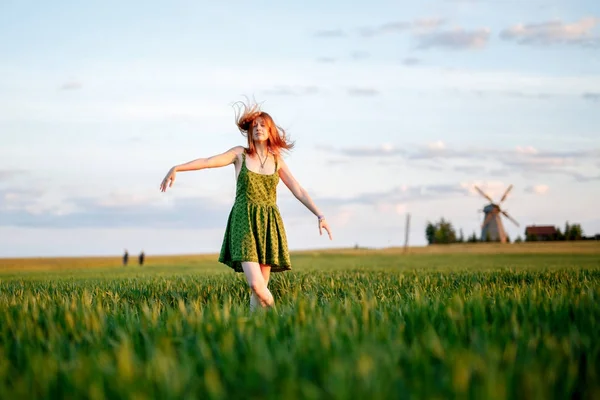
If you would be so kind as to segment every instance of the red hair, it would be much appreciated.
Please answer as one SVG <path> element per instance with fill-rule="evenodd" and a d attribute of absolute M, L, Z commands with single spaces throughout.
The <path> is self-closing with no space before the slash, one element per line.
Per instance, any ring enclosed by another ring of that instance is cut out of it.
<path fill-rule="evenodd" d="M 287 151 L 291 150 L 294 146 L 294 142 L 289 140 L 285 131 L 280 127 L 276 125 L 272 117 L 267 113 L 260 110 L 257 104 L 248 106 L 242 102 L 236 102 L 239 106 L 236 113 L 236 124 L 242 135 L 247 137 L 248 143 L 247 153 L 251 155 L 255 153 L 255 147 L 251 132 L 252 128 L 256 126 L 258 117 L 262 119 L 268 129 L 269 135 L 267 142 L 267 146 L 270 151 L 279 156 L 282 150 Z"/>

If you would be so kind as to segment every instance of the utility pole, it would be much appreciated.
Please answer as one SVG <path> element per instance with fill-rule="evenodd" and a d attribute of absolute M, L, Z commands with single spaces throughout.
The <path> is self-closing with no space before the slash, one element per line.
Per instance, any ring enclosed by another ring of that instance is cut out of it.
<path fill-rule="evenodd" d="M 409 235 L 410 227 L 410 213 L 407 213 L 406 217 L 405 230 L 405 235 L 404 252 L 407 252 L 408 250 Z"/>

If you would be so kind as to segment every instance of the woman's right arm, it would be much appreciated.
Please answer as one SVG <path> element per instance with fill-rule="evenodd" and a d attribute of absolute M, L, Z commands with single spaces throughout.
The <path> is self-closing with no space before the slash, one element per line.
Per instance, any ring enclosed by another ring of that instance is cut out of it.
<path fill-rule="evenodd" d="M 223 153 L 206 158 L 200 158 L 175 166 L 170 169 L 160 185 L 160 190 L 164 193 L 168 187 L 172 187 L 177 172 L 191 171 L 212 168 L 224 167 L 235 162 L 238 156 L 245 148 L 241 146 L 236 146 Z"/>

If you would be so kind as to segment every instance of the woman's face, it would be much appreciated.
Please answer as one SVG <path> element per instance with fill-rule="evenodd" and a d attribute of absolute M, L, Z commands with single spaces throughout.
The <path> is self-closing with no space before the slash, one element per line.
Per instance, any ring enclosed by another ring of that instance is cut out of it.
<path fill-rule="evenodd" d="M 266 142 L 269 137 L 269 131 L 268 127 L 266 123 L 262 117 L 258 117 L 253 125 L 252 130 L 252 137 L 255 142 Z"/>

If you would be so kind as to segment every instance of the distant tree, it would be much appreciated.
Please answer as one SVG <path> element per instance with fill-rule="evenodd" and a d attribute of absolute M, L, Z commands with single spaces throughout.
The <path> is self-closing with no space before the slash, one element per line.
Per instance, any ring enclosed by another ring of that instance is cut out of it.
<path fill-rule="evenodd" d="M 429 244 L 443 244 L 456 243 L 457 241 L 456 231 L 450 222 L 445 220 L 443 216 L 439 221 L 434 224 L 430 222 L 427 223 L 425 232 L 427 240 Z"/>
<path fill-rule="evenodd" d="M 573 224 L 569 226 L 569 230 L 568 231 L 566 230 L 564 235 L 567 239 L 568 240 L 582 240 L 583 234 L 583 229 L 582 229 L 580 224 Z"/>
<path fill-rule="evenodd" d="M 564 233 L 564 240 L 570 240 L 569 235 L 570 230 L 570 226 L 568 222 L 568 220 L 565 224 Z"/>
<path fill-rule="evenodd" d="M 456 243 L 457 239 L 456 233 L 451 223 L 443 218 L 441 218 L 436 227 L 436 232 L 435 237 L 436 243 L 445 244 Z"/>
<path fill-rule="evenodd" d="M 523 241 L 522 237 L 520 235 L 515 239 L 514 243 L 522 243 Z"/>
<path fill-rule="evenodd" d="M 554 235 L 553 240 L 559 241 L 563 241 L 565 240 L 565 236 L 561 231 L 559 227 L 556 228 L 556 232 Z"/>
<path fill-rule="evenodd" d="M 467 242 L 472 243 L 477 243 L 479 240 L 475 232 L 473 232 L 469 237 L 467 240 Z"/>
<path fill-rule="evenodd" d="M 457 241 L 460 243 L 464 243 L 465 241 L 465 239 L 462 228 L 461 227 L 460 231 L 459 236 Z"/>
<path fill-rule="evenodd" d="M 430 222 L 428 222 L 426 228 L 426 237 L 428 244 L 433 244 L 435 240 L 435 237 L 436 229 L 435 225 Z"/>

